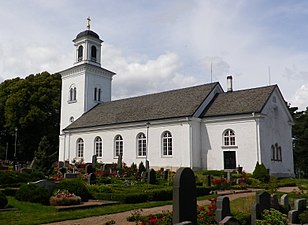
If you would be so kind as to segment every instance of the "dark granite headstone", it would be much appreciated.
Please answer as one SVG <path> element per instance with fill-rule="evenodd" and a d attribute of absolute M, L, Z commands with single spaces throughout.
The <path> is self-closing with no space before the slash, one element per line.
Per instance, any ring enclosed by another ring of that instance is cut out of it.
<path fill-rule="evenodd" d="M 77 178 L 77 174 L 75 173 L 65 173 L 64 176 L 65 179 L 72 179 Z"/>
<path fill-rule="evenodd" d="M 23 168 L 19 171 L 22 173 L 31 174 L 32 173 L 32 169 L 27 168 Z"/>
<path fill-rule="evenodd" d="M 87 164 L 85 168 L 85 173 L 88 174 L 95 172 L 94 171 L 92 164 Z"/>
<path fill-rule="evenodd" d="M 96 175 L 94 173 L 90 173 L 88 176 L 88 184 L 93 185 L 91 184 L 96 184 Z"/>
<path fill-rule="evenodd" d="M 265 191 L 261 191 L 256 193 L 256 203 L 253 204 L 251 215 L 251 224 L 255 225 L 257 219 L 261 219 L 262 214 L 264 209 L 270 209 L 270 200 L 271 198 L 269 193 Z"/>
<path fill-rule="evenodd" d="M 230 202 L 228 197 L 224 196 L 219 196 L 217 199 L 216 205 L 217 207 L 215 214 L 215 218 L 216 222 L 219 222 L 223 220 L 226 216 L 230 216 L 231 215 L 230 208 Z"/>
<path fill-rule="evenodd" d="M 155 184 L 156 182 L 156 173 L 154 169 L 151 169 L 148 173 L 148 184 Z"/>
<path fill-rule="evenodd" d="M 271 196 L 270 203 L 270 208 L 275 208 L 273 209 L 279 210 L 280 207 L 279 204 L 278 198 L 276 194 L 275 194 Z"/>
<path fill-rule="evenodd" d="M 65 167 L 63 167 L 58 170 L 64 175 L 67 171 Z"/>
<path fill-rule="evenodd" d="M 307 202 L 305 198 L 301 198 L 303 199 L 299 199 L 295 200 L 294 205 L 294 210 L 289 211 L 288 214 L 288 218 L 290 223 L 294 224 L 299 223 L 299 214 L 301 214 L 306 208 Z"/>
<path fill-rule="evenodd" d="M 60 168 L 64 167 L 64 162 L 63 161 L 59 161 L 58 164 L 58 168 Z"/>
<path fill-rule="evenodd" d="M 118 169 L 122 169 L 122 155 L 121 153 L 118 157 L 117 168 Z"/>
<path fill-rule="evenodd" d="M 207 175 L 206 178 L 206 187 L 211 187 L 211 177 L 212 179 L 211 175 Z"/>
<path fill-rule="evenodd" d="M 56 184 L 54 182 L 47 180 L 41 180 L 34 182 L 30 182 L 30 183 L 40 186 L 44 188 L 48 191 L 49 195 L 53 195 L 52 194 L 56 187 Z"/>
<path fill-rule="evenodd" d="M 147 161 L 146 159 L 145 164 L 146 171 L 150 170 L 150 165 L 148 159 Z"/>
<path fill-rule="evenodd" d="M 223 220 L 219 222 L 219 225 L 240 225 L 239 221 L 236 219 L 230 216 L 226 216 Z"/>
<path fill-rule="evenodd" d="M 285 194 L 283 195 L 282 195 L 280 199 L 280 203 L 285 211 L 286 212 L 290 211 L 291 207 L 289 201 L 288 196 L 289 195 Z"/>
<path fill-rule="evenodd" d="M 194 172 L 190 168 L 186 168 L 180 167 L 182 168 L 178 169 L 174 178 L 173 187 L 173 223 L 178 223 L 186 221 L 190 221 L 194 224 L 197 224 L 197 210 L 196 189 L 196 185 Z"/>
<path fill-rule="evenodd" d="M 97 155 L 93 155 L 92 158 L 92 166 L 94 169 L 97 163 Z"/>
<path fill-rule="evenodd" d="M 164 180 L 168 180 L 169 170 L 164 170 L 163 173 L 163 178 Z"/>

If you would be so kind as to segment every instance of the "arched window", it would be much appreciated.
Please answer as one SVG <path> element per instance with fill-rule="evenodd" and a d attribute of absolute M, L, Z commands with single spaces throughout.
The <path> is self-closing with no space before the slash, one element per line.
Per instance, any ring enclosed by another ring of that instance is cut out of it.
<path fill-rule="evenodd" d="M 95 139 L 94 143 L 95 149 L 95 153 L 97 157 L 101 158 L 102 156 L 102 140 L 98 135 Z"/>
<path fill-rule="evenodd" d="M 101 100 L 101 89 L 96 87 L 94 89 L 94 101 L 96 101 L 100 102 Z"/>
<path fill-rule="evenodd" d="M 114 142 L 115 150 L 115 156 L 118 157 L 119 155 L 123 155 L 123 139 L 121 135 L 117 135 L 114 140 L 115 144 Z"/>
<path fill-rule="evenodd" d="M 78 62 L 82 61 L 83 59 L 83 46 L 79 46 L 78 49 Z"/>
<path fill-rule="evenodd" d="M 76 145 L 77 151 L 77 158 L 83 158 L 84 154 L 84 142 L 82 138 L 79 138 L 77 141 L 77 147 Z"/>
<path fill-rule="evenodd" d="M 169 131 L 165 131 L 162 135 L 162 152 L 163 156 L 172 156 L 172 150 L 173 152 L 172 145 L 172 136 L 170 132 Z"/>
<path fill-rule="evenodd" d="M 92 46 L 91 49 L 91 61 L 92 61 L 96 62 L 97 54 L 97 50 L 95 46 Z"/>
<path fill-rule="evenodd" d="M 278 148 L 278 160 L 277 158 L 278 161 L 282 161 L 282 153 L 280 145 Z"/>
<path fill-rule="evenodd" d="M 72 102 L 76 101 L 77 91 L 77 90 L 74 84 L 72 85 L 71 86 L 69 92 L 69 101 Z"/>
<path fill-rule="evenodd" d="M 223 134 L 223 145 L 226 146 L 235 146 L 235 132 L 233 130 L 229 129 L 227 130 L 225 130 Z"/>
<path fill-rule="evenodd" d="M 147 148 L 146 137 L 144 133 L 139 133 L 137 136 L 137 155 L 143 157 L 141 156 L 146 156 L 147 152 L 146 150 Z"/>
<path fill-rule="evenodd" d="M 272 145 L 271 148 L 272 156 L 272 160 L 275 160 L 276 156 L 276 153 L 274 145 Z"/>

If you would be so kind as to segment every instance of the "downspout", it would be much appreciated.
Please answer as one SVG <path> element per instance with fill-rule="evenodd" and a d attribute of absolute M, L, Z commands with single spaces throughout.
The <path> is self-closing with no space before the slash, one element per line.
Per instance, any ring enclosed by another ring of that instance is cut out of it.
<path fill-rule="evenodd" d="M 260 137 L 259 130 L 259 120 L 255 117 L 255 113 L 253 111 L 252 115 L 256 123 L 256 141 L 257 147 L 256 145 L 257 149 L 257 161 L 260 165 L 262 162 L 261 163 L 260 149 L 260 145 L 259 141 L 260 139 L 259 135 Z"/>
<path fill-rule="evenodd" d="M 187 119 L 189 126 L 189 139 L 190 147 L 189 145 L 190 150 L 189 148 L 190 156 L 190 168 L 193 169 L 193 163 L 192 156 L 193 158 L 192 149 L 192 130 L 191 119 L 190 121 L 187 117 Z"/>

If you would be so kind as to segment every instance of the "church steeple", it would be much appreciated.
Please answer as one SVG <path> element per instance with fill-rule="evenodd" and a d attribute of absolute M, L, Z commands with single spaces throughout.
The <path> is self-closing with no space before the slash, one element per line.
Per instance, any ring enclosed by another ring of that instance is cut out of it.
<path fill-rule="evenodd" d="M 73 41 L 74 42 L 75 50 L 75 60 L 74 64 L 77 65 L 85 63 L 87 63 L 100 66 L 101 64 L 101 45 L 103 41 L 98 37 L 100 36 L 93 31 L 89 29 L 91 28 L 90 22 L 91 20 L 89 16 L 87 19 L 87 30 L 80 32 Z"/>

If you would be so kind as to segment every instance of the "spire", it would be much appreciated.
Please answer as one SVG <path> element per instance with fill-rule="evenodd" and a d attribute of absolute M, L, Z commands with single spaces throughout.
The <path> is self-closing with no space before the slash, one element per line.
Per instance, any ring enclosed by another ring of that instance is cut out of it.
<path fill-rule="evenodd" d="M 90 24 L 91 20 L 90 15 L 87 19 L 87 29 L 90 30 Z"/>

